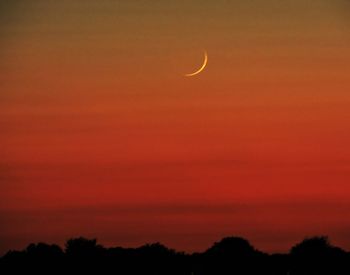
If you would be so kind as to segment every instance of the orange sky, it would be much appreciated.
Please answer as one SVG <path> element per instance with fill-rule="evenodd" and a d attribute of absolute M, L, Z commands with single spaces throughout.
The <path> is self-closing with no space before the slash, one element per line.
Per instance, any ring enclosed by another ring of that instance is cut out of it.
<path fill-rule="evenodd" d="M 237 1 L 147 1 L 143 0 L 121 1 L 54 1 L 35 0 L 31 1 L 2 1 L 0 8 L 0 183 L 0 253 L 12 248 L 20 249 L 30 242 L 41 241 L 62 243 L 67 238 L 79 235 L 98 238 L 105 245 L 135 246 L 147 242 L 158 241 L 175 248 L 188 251 L 201 250 L 227 234 L 247 237 L 257 248 L 269 251 L 285 251 L 294 243 L 309 235 L 326 234 L 338 245 L 350 249 L 349 229 L 350 225 L 350 111 L 350 65 L 349 2 L 344 0 Z M 183 77 L 200 66 L 204 49 L 208 52 L 209 62 L 204 72 L 194 78 Z"/>

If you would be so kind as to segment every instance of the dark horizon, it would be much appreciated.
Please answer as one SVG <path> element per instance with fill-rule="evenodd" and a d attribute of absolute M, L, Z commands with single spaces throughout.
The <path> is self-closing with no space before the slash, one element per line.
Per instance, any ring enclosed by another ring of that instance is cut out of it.
<path fill-rule="evenodd" d="M 307 274 L 328 275 L 337 275 L 350 274 L 350 252 L 331 244 L 327 236 L 316 236 L 307 238 L 296 244 L 285 254 L 269 254 L 256 249 L 247 239 L 232 236 L 221 239 L 202 252 L 189 254 L 169 248 L 160 243 L 151 243 L 135 248 L 111 247 L 107 248 L 99 244 L 96 239 L 89 239 L 82 237 L 74 238 L 67 240 L 63 249 L 55 244 L 35 243 L 29 244 L 23 251 L 10 251 L 0 258 L 0 271 L 5 272 L 36 272 L 36 274 L 47 274 L 49 269 L 51 273 L 58 274 L 69 271 L 89 272 L 94 271 L 100 274 L 110 274 L 113 270 L 119 274 L 148 274 L 199 275 L 240 274 L 251 275 L 259 273 L 265 275 L 303 275 Z"/>
<path fill-rule="evenodd" d="M 98 242 L 99 238 L 91 238 L 84 236 L 78 236 L 67 239 L 70 240 L 76 240 L 80 239 L 97 241 L 95 243 L 106 249 L 116 248 L 129 249 L 138 249 L 146 245 L 159 244 L 165 247 L 178 253 L 183 253 L 187 255 L 199 254 L 204 253 L 211 247 L 211 245 L 201 250 L 192 251 L 186 250 L 177 249 L 173 247 L 169 246 L 162 242 L 158 241 L 151 241 L 141 244 L 133 246 L 113 245 L 106 245 L 102 243 Z M 256 250 L 268 255 L 285 254 L 289 254 L 291 250 L 294 246 L 303 242 L 306 240 L 318 239 L 324 239 L 332 246 L 337 247 L 350 254 L 350 249 L 335 244 L 329 236 L 323 235 L 312 235 L 310 236 L 306 236 L 294 244 L 290 246 L 290 248 L 284 251 L 266 251 L 257 247 L 251 242 L 246 238 L 242 236 L 234 236 L 224 237 L 211 243 L 213 245 L 227 238 L 236 238 L 248 241 Z M 68 240 L 59 243 L 40 241 L 30 242 L 21 249 L 17 248 L 11 248 L 7 250 L 0 254 L 0 258 L 4 257 L 8 253 L 12 251 L 25 251 L 26 248 L 31 245 L 41 244 L 50 245 L 54 245 L 60 247 L 63 251 Z"/>

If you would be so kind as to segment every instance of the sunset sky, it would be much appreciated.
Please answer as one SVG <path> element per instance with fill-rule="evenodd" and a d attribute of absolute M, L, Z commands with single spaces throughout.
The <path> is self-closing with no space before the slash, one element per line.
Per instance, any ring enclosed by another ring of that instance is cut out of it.
<path fill-rule="evenodd" d="M 1 0 L 0 5 L 0 255 L 11 249 L 22 249 L 31 242 L 63 243 L 68 238 L 80 235 L 97 238 L 103 245 L 132 247 L 158 241 L 178 250 L 201 251 L 223 237 L 231 235 L 246 237 L 256 248 L 270 252 L 284 252 L 304 237 L 319 234 L 328 235 L 334 244 L 350 250 L 350 2 L 346 0 L 182 0 L 170 1 L 123 0 L 59 0 Z M 208 54 L 208 65 L 202 73 L 193 77 L 183 77 L 202 65 L 204 49 Z"/>

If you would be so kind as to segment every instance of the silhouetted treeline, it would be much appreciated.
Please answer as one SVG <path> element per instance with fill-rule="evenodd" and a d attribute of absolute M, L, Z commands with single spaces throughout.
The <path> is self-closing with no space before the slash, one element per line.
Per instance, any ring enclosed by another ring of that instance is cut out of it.
<path fill-rule="evenodd" d="M 66 241 L 64 250 L 56 245 L 49 245 L 44 243 L 30 244 L 24 251 L 10 251 L 0 259 L 0 274 L 50 274 L 82 274 L 86 273 L 90 274 L 151 275 L 246 275 L 339 275 L 350 275 L 350 253 L 330 244 L 327 237 L 315 237 L 304 240 L 291 248 L 290 252 L 286 254 L 269 254 L 256 250 L 246 239 L 235 237 L 228 237 L 221 240 L 205 251 L 201 253 L 188 254 L 170 249 L 159 243 L 147 244 L 138 248 L 124 248 L 120 247 L 106 248 L 98 244 L 96 239 L 88 239 L 80 237 Z"/>

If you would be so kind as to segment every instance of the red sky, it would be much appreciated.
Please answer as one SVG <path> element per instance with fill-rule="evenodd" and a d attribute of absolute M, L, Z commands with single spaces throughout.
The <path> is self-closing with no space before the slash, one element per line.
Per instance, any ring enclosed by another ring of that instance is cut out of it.
<path fill-rule="evenodd" d="M 287 251 L 289 247 L 306 236 L 320 234 L 329 235 L 334 244 L 350 249 L 350 144 L 350 97 L 349 4 L 346 0 L 242 1 L 144 1 L 55 1 L 34 0 L 30 1 L 3 1 L 0 10 L 0 128 L 0 253 L 12 249 L 21 249 L 31 242 L 42 241 L 62 244 L 66 238 L 82 235 L 97 238 L 105 245 L 137 246 L 147 242 L 159 241 L 180 250 L 200 251 L 226 235 L 236 235 L 248 238 L 256 248 L 268 251 Z M 202 62 L 204 48 L 208 53 L 209 61 L 206 70 L 196 77 L 186 78 L 184 74 L 195 70 Z"/>

